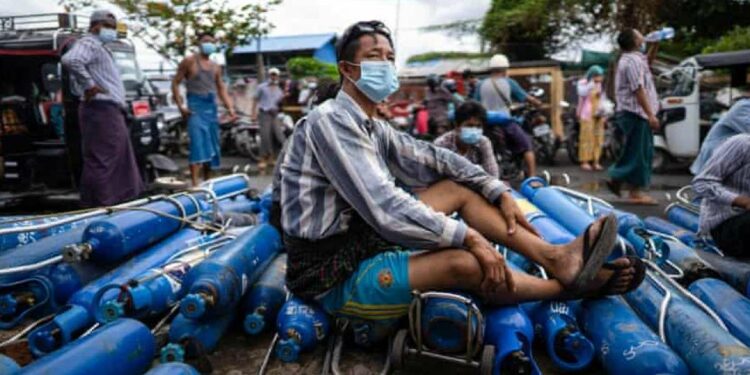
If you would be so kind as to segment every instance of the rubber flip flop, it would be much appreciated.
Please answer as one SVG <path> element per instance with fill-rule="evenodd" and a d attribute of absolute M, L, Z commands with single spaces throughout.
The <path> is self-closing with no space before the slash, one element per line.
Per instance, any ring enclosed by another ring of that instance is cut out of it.
<path fill-rule="evenodd" d="M 617 236 L 617 218 L 613 213 L 609 213 L 605 218 L 598 236 L 593 241 L 593 243 L 589 243 L 590 239 L 589 234 L 591 226 L 587 227 L 584 233 L 583 243 L 583 266 L 580 272 L 569 288 L 573 291 L 581 291 L 593 280 L 613 250 Z"/>
<path fill-rule="evenodd" d="M 645 278 L 646 270 L 646 265 L 640 258 L 633 256 L 626 256 L 629 260 L 630 264 L 624 267 L 614 265 L 610 263 L 604 264 L 602 268 L 614 271 L 606 283 L 594 294 L 598 297 L 613 295 L 624 294 L 632 291 L 639 287 Z M 635 273 L 631 282 L 623 292 L 616 293 L 612 291 L 616 282 L 622 271 L 633 266 L 635 269 Z"/>
<path fill-rule="evenodd" d="M 610 180 L 606 180 L 606 185 L 610 191 L 611 192 L 617 197 L 621 197 L 621 184 L 618 182 Z"/>

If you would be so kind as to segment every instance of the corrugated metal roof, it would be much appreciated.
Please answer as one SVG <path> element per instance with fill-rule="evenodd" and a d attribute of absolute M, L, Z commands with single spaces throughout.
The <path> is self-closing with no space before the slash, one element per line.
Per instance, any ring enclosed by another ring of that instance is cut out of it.
<path fill-rule="evenodd" d="M 437 59 L 421 62 L 414 62 L 408 64 L 399 70 L 399 77 L 403 78 L 420 77 L 425 77 L 431 74 L 444 75 L 451 71 L 462 72 L 466 70 L 476 73 L 486 73 L 489 69 L 489 58 L 457 58 L 455 59 Z M 511 68 L 553 66 L 559 66 L 559 62 L 552 60 L 538 60 L 535 61 L 511 62 Z"/>
<path fill-rule="evenodd" d="M 336 33 L 327 33 L 325 34 L 316 34 L 266 37 L 261 39 L 260 46 L 261 53 L 272 52 L 279 52 L 305 50 L 315 50 L 330 42 L 335 39 Z M 249 44 L 238 46 L 233 49 L 233 54 L 252 53 L 257 53 L 257 40 L 252 40 Z"/>

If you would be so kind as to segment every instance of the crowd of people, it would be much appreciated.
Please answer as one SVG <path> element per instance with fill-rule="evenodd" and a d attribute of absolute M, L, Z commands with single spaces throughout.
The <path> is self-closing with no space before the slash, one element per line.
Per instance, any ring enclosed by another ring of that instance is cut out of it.
<path fill-rule="evenodd" d="M 499 168 L 490 138 L 500 131 L 508 146 L 524 156 L 529 174 L 535 176 L 535 160 L 528 136 L 517 124 L 493 128 L 487 126 L 487 111 L 508 113 L 515 101 L 541 105 L 507 75 L 510 61 L 503 55 L 492 56 L 489 76 L 481 81 L 467 71 L 465 96 L 458 95 L 454 81 L 429 77 L 423 104 L 427 117 L 414 119 L 436 136 L 434 143 L 420 140 L 388 123 L 390 108 L 383 103 L 400 85 L 394 66 L 395 52 L 389 29 L 379 21 L 352 24 L 336 42 L 339 84 L 306 85 L 306 112 L 288 138 L 277 129 L 274 121 L 288 92 L 282 86 L 278 69 L 269 69 L 268 80 L 259 84 L 249 99 L 233 100 L 222 79 L 221 68 L 207 57 L 217 49 L 213 35 L 200 34 L 197 52 L 181 61 L 173 82 L 174 98 L 187 121 L 190 135 L 190 169 L 194 185 L 219 163 L 217 97 L 233 117 L 238 107 L 260 123 L 262 143 L 260 164 L 274 165 L 272 222 L 280 229 L 288 256 L 287 286 L 295 295 L 318 302 L 329 314 L 351 318 L 355 324 L 389 325 L 407 313 L 412 290 L 467 290 L 495 303 L 621 294 L 636 288 L 644 278 L 641 259 L 626 256 L 605 264 L 617 237 L 617 218 L 612 214 L 595 221 L 583 234 L 565 246 L 546 243 L 526 220 L 505 182 L 499 180 Z M 89 205 L 108 205 L 135 197 L 143 190 L 123 116 L 124 101 L 122 83 L 114 63 L 102 44 L 113 36 L 115 16 L 105 11 L 92 13 L 90 32 L 63 57 L 63 63 L 74 75 L 82 101 L 80 114 L 84 154 L 82 201 Z M 709 233 L 729 254 L 741 254 L 748 246 L 744 236 L 750 228 L 750 99 L 738 102 L 726 117 L 713 128 L 694 167 L 694 189 L 702 197 L 701 230 Z M 650 204 L 654 201 L 643 191 L 649 184 L 653 151 L 652 132 L 660 127 L 656 116 L 659 106 L 648 62 L 656 48 L 642 54 L 643 37 L 635 30 L 623 30 L 616 39 L 622 52 L 615 72 L 616 124 L 625 135 L 624 151 L 609 169 L 609 186 L 616 195 L 628 187 L 632 202 Z M 592 66 L 578 83 L 581 169 L 599 170 L 604 121 L 600 109 L 605 101 L 602 68 Z M 543 279 L 512 270 L 492 243 L 510 247 L 546 269 L 552 277 Z M 247 84 L 238 84 L 232 92 L 248 94 Z M 177 89 L 184 82 L 188 93 L 185 101 Z"/>

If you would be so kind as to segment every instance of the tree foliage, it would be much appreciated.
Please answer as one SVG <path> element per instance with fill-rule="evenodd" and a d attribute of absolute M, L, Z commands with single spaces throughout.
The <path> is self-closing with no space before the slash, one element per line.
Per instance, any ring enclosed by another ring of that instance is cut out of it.
<path fill-rule="evenodd" d="M 329 78 L 336 80 L 339 79 L 338 70 L 335 64 L 322 62 L 314 58 L 308 57 L 295 57 L 288 60 L 286 64 L 287 70 L 294 80 L 306 77 Z"/>
<path fill-rule="evenodd" d="M 666 25 L 676 29 L 675 40 L 664 45 L 664 49 L 669 53 L 682 56 L 698 53 L 707 46 L 713 44 L 716 39 L 730 32 L 735 25 L 742 27 L 750 26 L 750 0 L 720 0 L 706 1 L 684 0 L 493 0 L 478 30 L 480 36 L 490 44 L 493 50 L 508 54 L 510 58 L 523 60 L 538 59 L 558 51 L 603 35 L 614 35 L 623 28 L 635 28 L 645 33 Z"/>
<path fill-rule="evenodd" d="M 720 38 L 719 40 L 703 49 L 703 53 L 723 52 L 747 49 L 750 49 L 750 27 L 741 27 L 737 26 L 730 32 Z"/>
<path fill-rule="evenodd" d="M 212 33 L 218 38 L 225 49 L 229 50 L 237 45 L 245 43 L 251 38 L 256 38 L 267 34 L 274 26 L 267 20 L 267 13 L 272 6 L 279 4 L 282 0 L 268 0 L 264 2 L 251 3 L 238 7 L 229 7 L 227 1 L 207 0 L 109 0 L 108 2 L 122 9 L 126 14 L 134 35 L 164 57 L 175 62 L 180 60 L 196 42 L 197 35 L 204 32 Z M 70 11 L 78 11 L 92 8 L 93 0 L 60 0 L 60 4 Z"/>

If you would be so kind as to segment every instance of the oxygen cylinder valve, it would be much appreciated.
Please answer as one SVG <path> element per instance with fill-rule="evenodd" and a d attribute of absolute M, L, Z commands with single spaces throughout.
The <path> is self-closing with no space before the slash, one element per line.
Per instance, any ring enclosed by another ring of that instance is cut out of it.
<path fill-rule="evenodd" d="M 90 256 L 94 249 L 93 244 L 86 242 L 85 243 L 73 244 L 63 247 L 62 251 L 63 261 L 70 263 L 76 263 L 87 260 Z"/>
<path fill-rule="evenodd" d="M 205 314 L 207 307 L 210 307 L 213 303 L 213 297 L 205 293 L 190 293 L 182 301 L 180 310 L 183 315 L 188 318 L 195 319 L 199 318 Z"/>
<path fill-rule="evenodd" d="M 102 315 L 107 322 L 111 322 L 125 315 L 124 303 L 116 300 L 111 300 L 106 302 L 102 305 L 101 310 Z"/>
<path fill-rule="evenodd" d="M 286 363 L 297 362 L 298 360 L 301 349 L 298 340 L 293 337 L 288 338 L 280 340 L 277 345 L 276 350 L 276 355 L 281 361 Z"/>
<path fill-rule="evenodd" d="M 41 330 L 33 332 L 29 338 L 29 341 L 33 341 L 35 345 L 39 349 L 44 352 L 50 352 L 54 350 L 59 347 L 55 333 L 53 331 L 45 330 Z"/>
<path fill-rule="evenodd" d="M 555 353 L 563 360 L 570 363 L 577 363 L 582 362 L 589 363 L 594 355 L 594 346 L 579 330 L 571 327 L 567 327 L 558 333 L 555 339 Z"/>
<path fill-rule="evenodd" d="M 254 334 L 252 335 L 258 334 L 262 332 L 265 326 L 265 318 L 260 312 L 256 311 L 251 314 L 246 315 L 243 324 L 245 331 L 249 334 Z"/>
<path fill-rule="evenodd" d="M 184 362 L 184 357 L 185 355 L 183 347 L 180 345 L 175 343 L 171 343 L 166 345 L 161 349 L 160 354 L 160 363 L 175 362 Z"/>
<path fill-rule="evenodd" d="M 4 294 L 0 296 L 0 316 L 11 315 L 17 311 L 18 303 L 15 297 L 11 294 Z"/>
<path fill-rule="evenodd" d="M 500 373 L 505 374 L 515 374 L 524 375 L 532 373 L 532 364 L 530 358 L 524 354 L 524 352 L 520 350 L 511 353 L 503 360 L 502 367 Z"/>

